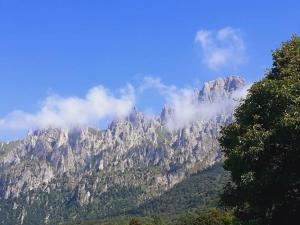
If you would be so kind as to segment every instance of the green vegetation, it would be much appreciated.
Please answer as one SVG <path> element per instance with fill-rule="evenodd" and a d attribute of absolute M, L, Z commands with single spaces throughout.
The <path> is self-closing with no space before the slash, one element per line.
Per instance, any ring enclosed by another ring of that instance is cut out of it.
<path fill-rule="evenodd" d="M 194 211 L 197 209 L 205 209 L 217 206 L 220 194 L 224 185 L 229 179 L 229 173 L 224 170 L 221 165 L 216 165 L 211 168 L 188 177 L 173 188 L 160 196 L 141 204 L 145 192 L 142 187 L 128 186 L 114 186 L 108 189 L 106 192 L 93 195 L 93 203 L 81 206 L 78 203 L 78 196 L 76 191 L 68 179 L 64 178 L 54 180 L 53 183 L 61 184 L 56 189 L 48 193 L 44 190 L 40 190 L 39 192 L 33 191 L 28 194 L 22 194 L 17 198 L 11 198 L 0 201 L 1 209 L 0 220 L 0 224 L 8 225 L 17 223 L 18 217 L 25 208 L 27 215 L 22 224 L 41 224 L 48 215 L 48 220 L 56 224 L 60 224 L 64 223 L 71 224 L 112 224 L 127 225 L 133 217 L 138 217 L 143 224 L 151 224 L 154 219 L 153 215 L 160 215 L 163 217 L 157 217 L 154 224 L 164 223 L 169 220 L 173 221 L 183 215 L 188 211 Z M 93 180 L 100 176 L 96 173 L 81 181 L 91 193 Z M 138 175 L 138 171 L 127 171 L 127 173 Z M 28 195 L 32 200 L 28 202 L 27 197 Z M 18 208 L 11 210 L 15 204 Z M 158 168 L 149 168 L 149 170 L 155 170 Z"/>
<path fill-rule="evenodd" d="M 157 215 L 150 217 L 117 217 L 105 220 L 91 221 L 78 222 L 67 224 L 65 225 L 241 225 L 231 211 L 226 211 L 218 209 L 209 209 L 211 210 L 200 211 L 200 210 L 193 212 L 188 213 L 180 217 L 175 219 L 171 217 L 171 218 L 162 217 Z"/>
<path fill-rule="evenodd" d="M 194 213 L 190 213 L 180 218 L 175 224 L 178 225 L 237 225 L 239 224 L 237 220 L 231 211 L 224 211 L 216 209 L 210 209 L 212 210 L 203 211 L 199 211 Z"/>
<path fill-rule="evenodd" d="M 236 215 L 243 223 L 260 224 L 297 224 L 300 220 L 300 118 L 300 37 L 292 36 L 291 40 L 282 44 L 280 48 L 273 52 L 273 67 L 267 73 L 264 79 L 254 84 L 250 89 L 247 97 L 235 112 L 235 122 L 222 129 L 220 141 L 227 159 L 224 168 L 232 173 L 232 182 L 228 184 L 222 197 L 222 201 L 225 206 L 233 207 Z"/>
<path fill-rule="evenodd" d="M 72 222 L 64 224 L 65 225 L 128 225 L 131 223 L 147 224 L 151 224 L 154 220 L 153 218 L 147 217 L 141 217 L 123 216 L 118 216 L 120 217 L 116 217 L 98 220 L 80 221 Z M 155 222 L 154 225 L 156 225 Z"/>
<path fill-rule="evenodd" d="M 199 225 L 206 224 L 217 225 L 228 224 L 233 224 L 234 217 L 232 213 L 214 209 L 210 210 L 207 209 L 217 207 L 219 200 L 219 196 L 225 184 L 229 181 L 230 177 L 229 173 L 223 169 L 221 164 L 218 164 L 212 167 L 191 176 L 178 184 L 173 188 L 162 195 L 143 204 L 133 209 L 113 215 L 112 219 L 102 219 L 95 221 L 77 221 L 68 223 L 68 225 L 78 224 L 83 225 L 128 225 L 133 218 L 137 219 L 142 225 L 167 225 L 176 224 L 180 225 L 191 224 Z M 98 218 L 102 217 L 100 213 Z M 119 216 L 123 214 L 128 216 Z M 212 215 L 215 219 L 211 218 Z M 191 212 L 187 214 L 186 212 Z"/>
<path fill-rule="evenodd" d="M 217 206 L 219 199 L 219 194 L 221 193 L 224 186 L 229 180 L 229 173 L 224 170 L 221 165 L 218 164 L 214 166 L 191 176 L 187 178 L 183 181 L 176 185 L 170 190 L 166 192 L 160 196 L 145 203 L 140 206 L 136 209 L 129 212 L 132 214 L 141 215 L 164 214 L 172 215 L 173 214 L 182 214 L 188 210 L 201 209 L 205 209 Z"/>

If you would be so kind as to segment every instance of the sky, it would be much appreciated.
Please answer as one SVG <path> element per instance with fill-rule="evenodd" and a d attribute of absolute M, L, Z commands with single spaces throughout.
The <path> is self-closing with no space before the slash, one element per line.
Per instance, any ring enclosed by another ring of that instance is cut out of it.
<path fill-rule="evenodd" d="M 183 93 L 186 88 L 200 87 L 206 81 L 234 74 L 242 76 L 250 83 L 263 77 L 264 71 L 271 66 L 271 50 L 276 49 L 282 41 L 288 40 L 292 33 L 300 34 L 300 1 L 273 1 L 243 1 L 153 0 L 149 1 L 131 0 L 90 1 L 68 0 L 51 0 L 47 1 L 29 0 L 0 0 L 0 76 L 1 80 L 0 97 L 0 140 L 8 140 L 19 138 L 26 129 L 44 126 L 62 124 L 67 126 L 80 117 L 79 123 L 84 125 L 113 117 L 127 114 L 132 105 L 136 105 L 140 110 L 152 114 L 157 114 L 166 100 L 156 88 L 142 89 L 148 77 L 152 78 Z M 102 110 L 97 109 L 100 101 Z"/>

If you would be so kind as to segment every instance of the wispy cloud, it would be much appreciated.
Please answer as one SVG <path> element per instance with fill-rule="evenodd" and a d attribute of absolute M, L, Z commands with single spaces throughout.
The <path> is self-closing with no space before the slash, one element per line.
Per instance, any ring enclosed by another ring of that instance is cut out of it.
<path fill-rule="evenodd" d="M 84 98 L 74 97 L 62 97 L 57 95 L 53 95 L 46 98 L 38 112 L 34 113 L 30 113 L 19 110 L 14 111 L 10 113 L 3 118 L 0 118 L 0 131 L 13 130 L 17 131 L 22 130 L 53 127 L 64 128 L 71 128 L 87 126 L 98 125 L 103 121 L 115 117 L 122 117 L 129 114 L 134 104 L 135 96 L 135 90 L 130 84 L 125 88 L 120 90 L 120 96 L 116 97 L 107 89 L 102 86 L 97 86 L 90 89 Z"/>
<path fill-rule="evenodd" d="M 246 61 L 246 57 L 245 53 L 246 47 L 244 41 L 242 37 L 239 29 L 235 29 L 231 27 L 226 27 L 217 31 L 207 30 L 199 30 L 196 35 L 195 42 L 199 44 L 201 48 L 202 52 L 202 62 L 206 65 L 211 69 L 217 71 L 222 68 L 229 67 L 235 68 Z"/>
<path fill-rule="evenodd" d="M 199 121 L 211 119 L 223 112 L 232 112 L 235 107 L 239 104 L 239 100 L 245 97 L 250 84 L 241 89 L 237 90 L 233 92 L 231 98 L 226 99 L 222 98 L 217 99 L 213 102 L 203 101 L 204 102 L 198 101 L 199 90 L 192 88 L 178 88 L 172 85 L 169 86 L 163 83 L 159 78 L 149 77 L 145 77 L 144 80 L 143 89 L 152 88 L 157 89 L 160 94 L 164 97 L 166 105 L 172 109 L 172 114 L 168 117 L 167 122 L 167 127 L 171 130 L 175 130 L 183 128 L 197 121 Z"/>
<path fill-rule="evenodd" d="M 179 88 L 173 85 L 167 85 L 162 82 L 160 78 L 150 77 L 145 77 L 142 83 L 139 87 L 135 87 L 128 85 L 120 91 L 119 95 L 115 95 L 103 86 L 98 86 L 91 88 L 83 98 L 77 97 L 62 97 L 58 95 L 51 95 L 44 100 L 39 110 L 34 113 L 30 113 L 18 110 L 12 112 L 0 119 L 0 133 L 23 132 L 30 129 L 36 129 L 53 127 L 58 128 L 80 128 L 90 126 L 94 126 L 98 127 L 112 119 L 125 117 L 132 111 L 137 95 L 141 94 L 148 89 L 152 89 L 161 95 L 165 104 L 172 109 L 172 114 L 167 118 L 166 125 L 171 130 L 181 129 L 197 121 L 210 119 L 223 112 L 228 110 L 232 111 L 238 102 L 233 99 L 238 99 L 246 95 L 248 87 L 234 92 L 231 99 L 216 99 L 213 103 L 209 102 L 199 102 L 198 98 L 199 90 L 191 87 Z M 154 113 L 144 112 L 150 116 Z"/>

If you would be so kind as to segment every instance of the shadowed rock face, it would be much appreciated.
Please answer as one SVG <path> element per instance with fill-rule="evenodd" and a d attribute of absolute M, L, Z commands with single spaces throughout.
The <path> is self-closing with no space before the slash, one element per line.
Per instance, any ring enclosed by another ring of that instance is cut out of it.
<path fill-rule="evenodd" d="M 40 193 L 44 193 L 43 198 L 45 209 L 41 216 L 44 220 L 40 223 L 51 223 L 59 217 L 51 204 L 50 196 L 58 190 L 68 190 L 61 197 L 69 200 L 60 204 L 61 210 L 67 210 L 73 204 L 83 208 L 98 202 L 99 197 L 117 185 L 121 187 L 142 187 L 142 193 L 137 197 L 136 205 L 152 197 L 159 195 L 172 187 L 190 173 L 202 170 L 222 159 L 217 139 L 220 126 L 231 122 L 233 109 L 228 110 L 208 120 L 199 120 L 184 128 L 174 131 L 168 130 L 165 124 L 168 118 L 172 116 L 173 109 L 167 106 L 162 109 L 160 117 L 148 117 L 134 108 L 131 114 L 126 118 L 113 121 L 106 130 L 100 130 L 89 128 L 75 130 L 53 129 L 38 130 L 28 134 L 24 139 L 17 142 L 5 143 L 0 143 L 0 220 L 5 221 L 5 224 L 26 224 L 26 217 L 28 217 L 30 208 L 36 207 L 37 202 L 42 202 Z M 212 102 L 219 98 L 231 99 L 233 92 L 246 86 L 244 80 L 234 76 L 205 83 L 201 91 L 195 91 L 195 100 L 200 101 Z M 16 218 L 9 220 L 8 214 L 13 213 L 17 214 Z"/>

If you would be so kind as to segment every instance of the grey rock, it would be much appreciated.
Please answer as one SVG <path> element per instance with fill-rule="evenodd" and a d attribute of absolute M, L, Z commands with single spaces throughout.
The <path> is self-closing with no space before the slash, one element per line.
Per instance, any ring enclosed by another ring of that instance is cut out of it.
<path fill-rule="evenodd" d="M 92 128 L 77 129 L 72 130 L 52 128 L 29 132 L 23 140 L 11 143 L 0 143 L 0 200 L 6 200 L 19 197 L 21 194 L 27 196 L 26 201 L 30 204 L 36 201 L 32 193 L 42 191 L 49 194 L 67 184 L 70 191 L 70 196 L 82 207 L 92 203 L 94 198 L 98 195 L 105 192 L 115 185 L 145 187 L 145 194 L 139 198 L 141 202 L 158 195 L 169 189 L 182 180 L 189 174 L 206 168 L 221 160 L 222 156 L 217 140 L 221 125 L 227 124 L 233 120 L 233 108 L 226 111 L 208 120 L 195 121 L 190 125 L 175 131 L 168 130 L 166 122 L 173 114 L 174 109 L 165 105 L 159 117 L 148 117 L 134 108 L 129 116 L 122 119 L 114 120 L 107 129 L 103 130 Z M 245 81 L 239 77 L 234 76 L 205 83 L 201 91 L 195 90 L 195 101 L 204 102 L 213 102 L 220 98 L 231 99 L 233 92 L 245 87 Z M 27 214 L 26 209 L 16 203 L 12 205 L 12 209 L 21 208 L 18 222 L 22 224 Z M 44 218 L 44 224 L 50 223 L 51 216 L 48 211 Z M 0 204 L 0 211 L 4 206 Z M 66 183 L 57 182 L 62 180 Z"/>

